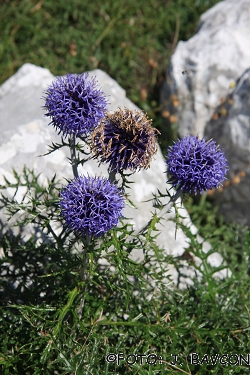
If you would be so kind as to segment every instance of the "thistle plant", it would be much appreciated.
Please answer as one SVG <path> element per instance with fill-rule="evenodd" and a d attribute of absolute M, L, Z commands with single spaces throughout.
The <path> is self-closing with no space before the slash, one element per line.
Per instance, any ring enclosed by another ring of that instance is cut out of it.
<path fill-rule="evenodd" d="M 138 353 L 151 336 L 159 340 L 155 347 L 152 342 L 148 345 L 147 352 L 153 347 L 160 350 L 166 341 L 166 329 L 179 348 L 179 332 L 190 340 L 190 332 L 185 330 L 182 315 L 177 325 L 169 323 L 171 318 L 166 308 L 174 308 L 174 319 L 182 313 L 180 298 L 168 285 L 173 283 L 166 271 L 170 258 L 157 245 L 157 234 L 155 225 L 183 194 L 200 193 L 219 186 L 226 177 L 227 163 L 224 153 L 213 140 L 208 141 L 191 136 L 179 140 L 167 150 L 166 162 L 168 181 L 172 185 L 174 194 L 159 192 L 158 200 L 168 195 L 170 202 L 161 205 L 150 222 L 137 232 L 123 215 L 127 198 L 127 193 L 123 181 L 125 171 L 135 172 L 148 168 L 157 150 L 157 140 L 158 130 L 152 126 L 152 122 L 143 111 L 119 108 L 110 114 L 107 109 L 107 100 L 102 90 L 97 88 L 97 81 L 84 74 L 57 78 L 45 93 L 46 116 L 51 119 L 50 123 L 62 136 L 62 145 L 53 145 L 52 152 L 65 145 L 70 148 L 73 176 L 64 186 L 56 184 L 53 179 L 47 188 L 41 188 L 33 174 L 31 179 L 24 169 L 24 184 L 30 191 L 20 204 L 4 200 L 12 215 L 21 210 L 26 216 L 23 222 L 37 224 L 49 235 L 49 254 L 45 244 L 41 245 L 45 253 L 35 264 L 39 264 L 36 286 L 39 290 L 39 296 L 31 303 L 33 307 L 13 305 L 22 315 L 35 332 L 34 354 L 40 344 L 42 353 L 37 361 L 44 366 L 47 362 L 48 375 L 51 367 L 60 364 L 67 373 L 100 373 L 105 367 L 105 374 L 114 373 L 109 364 L 98 361 L 98 371 L 94 367 L 98 353 L 104 353 L 108 359 L 108 350 L 113 353 L 113 347 L 119 352 L 121 346 L 117 344 L 117 333 L 127 349 L 134 348 Z M 78 175 L 78 165 L 89 161 L 76 156 L 76 148 L 83 152 L 83 143 L 90 145 L 91 157 L 106 165 L 109 177 Z M 196 249 L 196 256 L 200 255 L 204 265 L 205 287 L 209 289 L 209 298 L 204 299 L 205 303 L 217 297 L 216 282 L 210 277 L 214 271 L 207 261 L 207 254 L 203 255 L 201 246 L 187 228 L 185 233 Z M 144 259 L 140 264 L 130 259 L 131 252 L 143 249 Z M 38 245 L 31 241 L 22 252 L 27 250 L 34 258 Z M 187 301 L 191 306 L 187 316 L 193 316 L 193 295 Z M 138 344 L 138 333 L 142 334 L 141 326 L 148 332 Z M 53 221 L 59 222 L 59 235 L 53 228 Z M 16 188 L 23 183 L 16 175 L 18 184 L 10 186 Z M 38 298 L 42 307 L 34 307 Z M 53 285 L 58 285 L 58 291 L 54 294 Z M 20 345 L 21 350 L 27 346 L 26 342 Z M 46 263 L 40 268 L 41 259 Z M 158 362 L 155 368 L 160 371 L 160 366 Z M 70 137 L 68 143 L 64 140 L 66 136 Z M 41 373 L 40 368 L 33 373 Z M 16 326 L 20 329 L 19 319 Z M 54 373 L 60 373 L 56 367 Z M 198 297 L 203 298 L 203 291 Z M 115 179 L 117 173 L 121 178 Z"/>
<path fill-rule="evenodd" d="M 140 170 L 149 168 L 151 160 L 157 151 L 157 136 L 160 132 L 152 126 L 152 122 L 143 111 L 117 108 L 119 109 L 110 114 L 107 110 L 107 101 L 102 91 L 96 88 L 97 84 L 96 79 L 88 80 L 88 73 L 80 75 L 68 75 L 64 77 L 59 77 L 47 90 L 45 100 L 46 115 L 51 118 L 51 123 L 64 136 L 69 135 L 69 142 L 74 179 L 61 190 L 60 197 L 61 214 L 67 228 L 76 234 L 88 239 L 102 236 L 117 225 L 124 206 L 124 183 L 119 188 L 115 179 L 115 174 L 119 173 L 124 180 L 124 171 L 128 169 L 134 173 Z M 158 218 L 162 217 L 183 193 L 196 193 L 219 187 L 225 178 L 227 170 L 227 162 L 224 154 L 212 139 L 208 141 L 191 136 L 187 136 L 177 142 L 167 150 L 166 162 L 169 178 L 168 182 L 178 190 L 172 195 L 169 201 L 158 214 Z M 77 136 L 85 142 L 89 135 L 91 138 L 90 147 L 93 157 L 99 159 L 100 163 L 108 164 L 109 181 L 103 178 L 95 177 L 78 176 L 77 163 L 75 152 L 75 140 Z M 152 223 L 151 219 L 138 233 L 143 234 Z"/>
<path fill-rule="evenodd" d="M 48 89 L 46 99 L 47 116 L 52 118 L 51 123 L 60 129 L 64 135 L 69 134 L 69 144 L 71 151 L 71 161 L 75 178 L 64 187 L 60 194 L 60 202 L 61 212 L 66 228 L 82 238 L 83 242 L 83 253 L 85 257 L 91 244 L 90 239 L 95 242 L 95 238 L 104 237 L 110 230 L 118 225 L 124 206 L 124 171 L 129 170 L 133 173 L 150 167 L 150 163 L 157 150 L 157 140 L 158 130 L 152 127 L 152 122 L 143 111 L 117 108 L 119 109 L 111 113 L 104 109 L 106 100 L 101 91 L 95 89 L 96 81 L 92 80 L 93 88 L 86 79 L 88 75 L 77 76 L 68 74 L 65 78 L 59 79 Z M 210 189 L 219 187 L 225 178 L 227 170 L 227 162 L 224 154 L 213 140 L 206 141 L 197 137 L 187 136 L 168 148 L 166 158 L 167 172 L 169 176 L 168 182 L 177 190 L 172 196 L 167 192 L 171 198 L 137 234 L 138 238 L 146 233 L 156 220 L 160 220 L 176 201 L 180 197 L 186 193 L 201 193 Z M 75 157 L 75 140 L 77 136 L 84 142 L 89 136 L 92 155 L 101 162 L 108 165 L 109 180 L 97 177 L 78 176 L 77 166 L 82 160 L 77 161 Z M 114 177 L 118 173 L 122 178 L 123 182 L 120 187 Z M 85 259 L 80 273 L 87 272 L 87 263 Z M 81 311 L 85 302 L 81 302 Z M 94 111 L 95 117 L 91 116 Z"/>
<path fill-rule="evenodd" d="M 68 74 L 64 77 L 58 77 L 47 90 L 45 93 L 45 106 L 46 112 L 45 116 L 50 117 L 51 120 L 49 124 L 54 126 L 57 131 L 64 137 L 69 136 L 69 141 L 72 165 L 74 176 L 78 177 L 76 153 L 75 148 L 75 140 L 79 137 L 87 144 L 87 138 L 92 132 L 106 111 L 108 102 L 102 90 L 99 89 L 95 78 L 89 78 L 87 73 L 83 73 L 82 75 L 72 74 Z"/>

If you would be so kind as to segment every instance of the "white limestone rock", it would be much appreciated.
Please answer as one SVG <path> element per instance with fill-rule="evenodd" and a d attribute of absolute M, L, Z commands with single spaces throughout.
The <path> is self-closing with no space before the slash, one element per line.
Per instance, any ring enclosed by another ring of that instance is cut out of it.
<path fill-rule="evenodd" d="M 213 198 L 220 207 L 220 213 L 224 215 L 225 219 L 232 222 L 237 222 L 244 225 L 250 225 L 250 196 L 249 192 L 250 178 L 250 117 L 249 104 L 250 36 L 250 0 L 226 0 L 220 2 L 201 16 L 197 32 L 192 38 L 185 42 L 179 42 L 171 60 L 169 79 L 165 82 L 162 92 L 162 103 L 171 111 L 177 109 L 178 129 L 181 136 L 189 134 L 203 136 L 207 139 L 214 138 L 216 142 L 223 147 L 229 164 L 229 169 L 227 186 L 222 193 L 216 193 Z M 179 105 L 174 108 L 170 95 L 178 95 Z"/>
<path fill-rule="evenodd" d="M 171 63 L 169 69 L 169 78 L 165 83 L 161 94 L 162 102 L 168 108 L 170 101 L 170 96 L 174 94 L 178 96 L 180 103 L 178 110 L 178 130 L 182 137 L 189 134 L 203 136 L 206 124 L 212 116 L 215 109 L 221 102 L 231 91 L 230 87 L 243 73 L 246 69 L 250 67 L 250 0 L 226 0 L 218 3 L 202 15 L 199 23 L 197 33 L 187 41 L 180 41 L 171 59 Z"/>
<path fill-rule="evenodd" d="M 224 103 L 215 110 L 215 115 L 207 124 L 205 130 L 205 136 L 207 139 L 214 137 L 222 146 L 227 156 L 230 168 L 229 171 L 227 184 L 222 193 L 217 193 L 214 197 L 220 208 L 219 213 L 224 215 L 227 220 L 232 222 L 236 221 L 241 224 L 250 226 L 250 68 L 241 76 L 232 92 L 226 99 Z"/>

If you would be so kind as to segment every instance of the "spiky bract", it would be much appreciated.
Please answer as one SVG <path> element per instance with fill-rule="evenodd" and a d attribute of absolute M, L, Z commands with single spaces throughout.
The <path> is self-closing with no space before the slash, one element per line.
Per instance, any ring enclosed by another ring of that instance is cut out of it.
<path fill-rule="evenodd" d="M 143 111 L 136 110 L 122 109 L 120 108 L 113 113 L 107 113 L 93 133 L 91 147 L 93 153 L 95 157 L 100 159 L 101 162 L 109 163 L 109 170 L 117 172 L 129 169 L 134 172 L 143 169 L 147 169 L 150 165 L 151 159 L 158 149 L 156 135 L 160 132 L 151 126 L 152 120 L 148 119 L 147 115 Z"/>
<path fill-rule="evenodd" d="M 116 226 L 124 208 L 124 200 L 117 186 L 111 183 L 110 181 L 103 177 L 93 177 L 79 176 L 62 189 L 60 196 L 61 213 L 69 229 L 73 230 L 76 234 L 93 236 L 102 236 L 112 228 Z"/>
<path fill-rule="evenodd" d="M 168 182 L 173 184 L 178 190 L 182 190 L 184 193 L 189 192 L 193 192 L 195 193 L 209 190 L 214 188 L 218 188 L 224 180 L 227 172 L 227 161 L 225 155 L 212 139 L 206 142 L 204 139 L 199 140 L 198 137 L 192 136 L 188 136 L 177 141 L 174 145 L 169 147 L 167 151 L 167 161 L 166 161 L 170 178 Z"/>
<path fill-rule="evenodd" d="M 58 133 L 64 136 L 73 134 L 77 137 L 85 136 L 91 133 L 98 124 L 107 109 L 107 101 L 103 92 L 97 88 L 97 82 L 95 78 L 89 78 L 87 72 L 80 75 L 74 74 L 68 74 L 64 77 L 59 77 L 50 85 L 45 94 L 45 107 L 48 111 L 45 115 L 51 118 L 51 124 L 57 129 Z"/>

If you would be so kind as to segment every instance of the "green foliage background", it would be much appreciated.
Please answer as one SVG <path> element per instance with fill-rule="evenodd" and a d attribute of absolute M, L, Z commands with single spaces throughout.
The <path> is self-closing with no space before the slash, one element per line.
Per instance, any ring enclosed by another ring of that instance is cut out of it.
<path fill-rule="evenodd" d="M 140 105 L 140 90 L 145 89 L 151 99 L 156 85 L 161 83 L 169 59 L 178 41 L 190 38 L 195 32 L 200 14 L 213 5 L 219 0 L 202 1 L 192 0 L 150 0 L 146 2 L 142 0 L 129 0 L 125 1 L 111 0 L 98 1 L 76 0 L 69 1 L 59 0 L 55 2 L 50 0 L 5 0 L 1 2 L 0 29 L 1 38 L 0 43 L 0 83 L 16 72 L 26 61 L 50 69 L 54 75 L 62 75 L 68 73 L 79 73 L 97 68 L 102 69 L 114 78 L 127 92 L 132 101 Z"/>
<path fill-rule="evenodd" d="M 233 275 L 224 280 L 217 280 L 211 277 L 215 271 L 207 262 L 207 254 L 202 254 L 200 245 L 189 231 L 183 228 L 191 242 L 189 253 L 191 266 L 193 254 L 202 259 L 202 279 L 194 276 L 193 285 L 184 290 L 176 289 L 166 284 L 164 272 L 170 262 L 176 266 L 181 276 L 182 270 L 182 259 L 167 258 L 155 245 L 152 236 L 128 243 L 127 236 L 134 236 L 125 222 L 123 232 L 111 231 L 103 246 L 103 250 L 116 243 L 115 252 L 110 254 L 108 260 L 117 268 L 115 273 L 96 267 L 92 258 L 91 281 L 84 286 L 79 276 L 79 265 L 83 261 L 78 253 L 72 256 L 69 244 L 56 237 L 50 242 L 37 245 L 34 238 L 24 242 L 22 237 L 9 233 L 0 238 L 0 246 L 3 252 L 0 260 L 1 270 L 5 275 L 0 282 L 0 374 L 12 374 L 134 374 L 247 374 L 249 366 L 191 365 L 188 355 L 195 352 L 201 357 L 205 354 L 241 353 L 246 356 L 250 351 L 249 328 L 249 275 L 250 237 L 248 228 L 225 224 L 222 218 L 217 219 L 216 210 L 204 197 L 196 202 L 192 197 L 184 201 L 202 236 L 212 244 L 212 251 L 218 251 L 226 260 Z M 186 40 L 194 34 L 200 14 L 219 1 L 213 0 L 110 0 L 98 1 L 76 0 L 69 1 L 57 0 L 2 0 L 0 4 L 0 84 L 16 72 L 19 67 L 28 62 L 50 69 L 55 76 L 72 72 L 77 73 L 98 68 L 103 69 L 124 88 L 131 99 L 154 118 L 154 125 L 161 129 L 162 125 L 158 103 L 159 88 L 164 78 L 167 65 L 178 40 Z M 48 188 L 39 187 L 36 177 L 26 171 L 24 175 L 27 184 L 33 191 L 32 205 L 25 208 L 27 214 L 25 223 L 36 218 L 43 229 L 50 232 L 50 218 L 56 213 L 54 203 L 58 194 L 58 187 L 53 180 Z M 156 353 L 164 359 L 162 364 L 158 363 L 154 366 L 137 364 L 133 366 L 123 363 L 119 366 L 107 363 L 105 355 L 112 353 Z M 128 254 L 135 246 L 145 246 L 145 262 L 138 266 L 128 260 Z M 76 312 L 84 292 L 85 306 L 81 320 Z M 170 366 L 171 354 L 179 354 L 182 365 Z M 146 298 L 149 292 L 156 293 L 151 288 L 152 278 L 157 284 L 157 292 L 150 301 Z M 18 209 L 15 202 L 1 201 L 12 210 Z M 50 216 L 41 217 L 41 205 L 48 210 Z M 160 269 L 154 268 L 150 262 L 155 259 L 162 265 Z M 131 275 L 138 280 L 136 286 L 128 281 Z M 17 276 L 22 282 L 15 288 Z M 17 185 L 21 183 L 16 175 Z"/>

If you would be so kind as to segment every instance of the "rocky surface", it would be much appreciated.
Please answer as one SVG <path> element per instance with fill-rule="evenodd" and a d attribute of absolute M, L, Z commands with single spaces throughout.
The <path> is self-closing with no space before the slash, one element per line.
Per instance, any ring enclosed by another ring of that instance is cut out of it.
<path fill-rule="evenodd" d="M 223 147 L 229 163 L 228 181 L 224 185 L 224 189 L 213 195 L 215 201 L 220 207 L 220 213 L 224 214 L 225 220 L 237 222 L 244 225 L 250 225 L 250 196 L 249 192 L 250 144 L 249 78 L 250 58 L 250 0 L 225 0 L 217 4 L 201 16 L 197 32 L 192 38 L 185 42 L 179 42 L 171 60 L 169 71 L 169 76 L 164 85 L 161 95 L 166 114 L 174 113 L 178 120 L 178 131 L 181 136 L 189 134 L 203 136 L 207 139 L 213 138 Z"/>
<path fill-rule="evenodd" d="M 220 207 L 219 213 L 223 214 L 228 221 L 236 221 L 243 225 L 250 225 L 250 68 L 243 73 L 238 81 L 232 93 L 226 97 L 225 101 L 216 109 L 212 118 L 207 124 L 205 128 L 205 137 L 208 138 L 214 137 L 222 146 L 227 156 L 230 167 L 228 175 L 229 179 L 225 182 L 223 191 L 215 193 L 215 198 Z"/>
<path fill-rule="evenodd" d="M 40 157 L 38 156 L 46 153 L 49 145 L 53 142 L 60 143 L 61 138 L 56 133 L 53 127 L 48 125 L 49 119 L 44 117 L 43 102 L 42 98 L 46 89 L 55 77 L 46 69 L 29 64 L 24 64 L 18 72 L 4 83 L 0 88 L 1 137 L 0 144 L 0 184 L 3 183 L 3 176 L 6 176 L 9 180 L 13 180 L 12 167 L 20 173 L 25 165 L 37 174 L 41 173 L 40 182 L 44 182 L 46 177 L 51 178 L 56 173 L 58 179 L 65 183 L 65 178 L 69 179 L 73 178 L 71 167 L 67 159 L 69 155 L 64 148 L 59 150 L 48 156 Z M 137 207 L 137 209 L 127 206 L 125 210 L 125 216 L 131 218 L 131 222 L 138 230 L 148 222 L 154 209 L 151 202 L 144 202 L 152 198 L 152 193 L 156 193 L 158 189 L 163 192 L 171 187 L 166 184 L 165 164 L 160 148 L 149 169 L 135 174 L 130 178 L 134 182 L 130 192 L 130 197 Z M 159 226 L 160 234 L 157 240 L 159 246 L 163 248 L 167 253 L 180 257 L 188 246 L 187 240 L 183 232 L 179 229 L 175 238 L 175 224 L 168 220 L 174 216 L 173 210 Z M 96 76 L 99 84 L 108 97 L 110 102 L 109 110 L 115 110 L 119 106 L 134 109 L 138 108 L 126 97 L 125 91 L 114 80 L 101 70 L 90 71 L 90 76 Z M 107 175 L 107 166 L 103 165 L 99 167 L 97 161 L 91 160 L 79 169 L 79 174 L 102 175 Z M 214 254 L 209 257 L 212 264 L 218 266 L 222 260 L 219 254 Z M 34 230 L 31 226 L 27 226 L 24 233 L 27 239 Z M 190 223 L 187 211 L 183 207 L 180 214 L 186 218 L 186 223 Z M 143 255 L 142 250 L 133 254 L 134 259 L 142 259 Z M 10 225 L 1 213 L 4 229 Z M 23 193 L 20 189 L 16 197 L 17 201 L 21 199 Z M 210 245 L 204 244 L 204 250 L 208 251 Z M 173 276 L 176 282 L 176 271 L 172 269 Z M 13 194 L 10 188 L 7 194 Z M 192 225 L 192 230 L 197 230 Z M 43 239 L 43 233 L 39 234 Z"/>
<path fill-rule="evenodd" d="M 231 87 L 250 65 L 250 40 L 249 36 L 250 32 L 250 0 L 226 0 L 218 3 L 202 15 L 199 23 L 197 33 L 187 41 L 180 41 L 171 59 L 171 63 L 169 67 L 169 76 L 163 87 L 162 94 L 162 101 L 167 109 L 172 103 L 173 94 L 178 96 L 179 106 L 173 106 L 177 109 L 178 121 L 178 129 L 181 136 L 190 134 L 203 136 L 206 124 L 212 116 L 215 109 L 221 102 L 231 91 Z"/>

